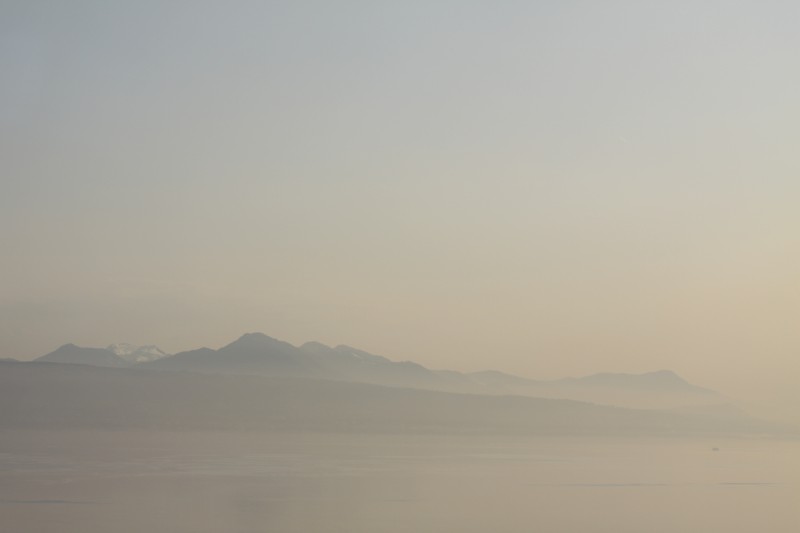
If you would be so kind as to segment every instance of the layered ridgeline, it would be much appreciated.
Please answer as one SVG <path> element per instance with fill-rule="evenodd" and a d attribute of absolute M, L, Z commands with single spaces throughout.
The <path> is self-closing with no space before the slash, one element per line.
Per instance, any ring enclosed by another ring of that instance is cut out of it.
<path fill-rule="evenodd" d="M 628 435 L 711 436 L 776 432 L 777 428 L 743 416 L 723 417 L 711 414 L 620 408 L 570 400 L 519 396 L 464 394 L 303 377 L 167 371 L 140 368 L 117 368 L 46 362 L 6 362 L 0 362 L 0 429 L 120 429 L 246 431 L 313 431 L 355 433 L 471 433 L 555 435 Z"/>
<path fill-rule="evenodd" d="M 777 430 L 725 405 L 719 394 L 690 384 L 669 370 L 642 374 L 596 374 L 582 378 L 538 381 L 493 371 L 470 373 L 434 370 L 409 361 L 398 362 L 346 346 L 329 347 L 313 341 L 298 347 L 259 333 L 248 334 L 217 350 L 205 348 L 170 355 L 153 346 L 113 345 L 106 348 L 84 348 L 68 344 L 32 362 L 0 361 L 0 427 L 71 428 L 175 428 L 221 430 L 291 430 L 423 432 L 490 432 L 552 434 L 691 434 L 761 432 Z"/>
<path fill-rule="evenodd" d="M 317 342 L 310 342 L 298 347 L 260 333 L 250 333 L 217 350 L 203 348 L 169 355 L 154 346 L 112 345 L 105 349 L 80 347 L 68 344 L 36 360 L 42 362 L 73 363 L 109 367 L 132 367 L 153 370 L 185 371 L 207 373 L 242 374 L 278 377 L 303 377 L 472 394 L 514 395 L 577 400 L 617 406 L 641 408 L 682 408 L 723 404 L 727 401 L 715 392 L 690 384 L 673 372 L 665 370 L 642 374 L 596 374 L 585 377 L 554 380 L 534 380 L 495 371 L 468 373 L 446 370 L 432 370 L 411 361 L 396 361 L 347 346 L 330 347 Z"/>

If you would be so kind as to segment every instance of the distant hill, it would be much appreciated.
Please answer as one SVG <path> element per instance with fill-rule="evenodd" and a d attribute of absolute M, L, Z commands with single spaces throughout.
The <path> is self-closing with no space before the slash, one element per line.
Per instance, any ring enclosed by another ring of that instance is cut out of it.
<path fill-rule="evenodd" d="M 553 398 L 567 398 L 604 404 L 640 408 L 670 408 L 727 403 L 726 399 L 714 391 L 691 384 L 670 370 L 659 371 L 639 374 L 607 373 L 594 374 L 578 378 L 566 378 L 554 380 L 532 380 L 495 371 L 486 371 L 467 374 L 466 377 L 497 393 L 501 393 Z"/>
<path fill-rule="evenodd" d="M 672 371 L 668 370 L 660 370 L 653 372 L 638 374 L 610 373 L 600 373 L 580 378 L 568 378 L 555 381 L 554 384 L 587 386 L 594 387 L 610 387 L 632 389 L 659 390 L 668 391 L 682 391 L 700 393 L 714 393 L 711 390 L 692 385 Z"/>
<path fill-rule="evenodd" d="M 39 362 L 0 362 L 0 428 L 66 429 L 83 428 L 115 429 L 130 428 L 183 430 L 306 431 L 418 433 L 460 433 L 636 435 L 709 435 L 771 431 L 773 427 L 745 417 L 702 415 L 617 408 L 572 401 L 511 396 L 470 395 L 308 378 L 178 372 Z"/>
<path fill-rule="evenodd" d="M 43 362 L 50 362 L 88 365 L 106 367 L 126 367 L 132 364 L 109 349 L 80 347 L 73 344 L 65 344 L 54 351 L 38 358 L 36 361 Z"/>
<path fill-rule="evenodd" d="M 668 370 L 661 370 L 657 371 L 639 374 L 615 373 L 599 373 L 577 378 L 564 378 L 556 380 L 532 380 L 496 371 L 484 371 L 468 374 L 470 378 L 485 385 L 506 387 L 608 387 L 638 390 L 651 390 L 678 391 L 702 393 L 714 393 L 711 390 L 692 385 L 672 371 Z"/>

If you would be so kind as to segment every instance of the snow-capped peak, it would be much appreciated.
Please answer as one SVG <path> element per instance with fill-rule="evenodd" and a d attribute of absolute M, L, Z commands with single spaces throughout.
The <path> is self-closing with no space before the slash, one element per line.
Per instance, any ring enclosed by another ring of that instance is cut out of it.
<path fill-rule="evenodd" d="M 169 355 L 154 345 L 149 345 L 139 346 L 128 343 L 115 343 L 106 348 L 118 356 L 130 362 L 135 363 L 146 362 L 156 360 Z"/>

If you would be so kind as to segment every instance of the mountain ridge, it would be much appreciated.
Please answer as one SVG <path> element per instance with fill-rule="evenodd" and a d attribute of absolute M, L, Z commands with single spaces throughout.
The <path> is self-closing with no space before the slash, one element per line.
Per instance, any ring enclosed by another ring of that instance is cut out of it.
<path fill-rule="evenodd" d="M 341 433 L 483 433 L 561 435 L 685 435 L 754 434 L 782 429 L 745 416 L 718 416 L 604 406 L 571 400 L 504 395 L 477 395 L 310 378 L 187 372 L 167 372 L 141 368 L 117 368 L 35 361 L 31 362 L 0 362 L 0 428 L 95 429 L 147 429 L 237 431 L 327 431 Z"/>
<path fill-rule="evenodd" d="M 146 349 L 148 358 L 163 352 L 154 346 L 138 347 L 124 344 L 112 345 L 107 348 L 81 348 L 69 343 L 36 361 L 88 364 L 97 366 L 128 367 L 158 370 L 316 378 L 463 393 L 501 395 L 505 394 L 578 400 L 627 407 L 669 408 L 708 403 L 719 398 L 715 392 L 689 383 L 671 370 L 660 370 L 640 374 L 600 373 L 576 378 L 572 377 L 553 380 L 535 380 L 494 370 L 466 373 L 450 370 L 432 370 L 413 361 L 397 361 L 342 344 L 333 347 L 311 340 L 298 347 L 260 332 L 250 332 L 215 350 L 205 347 L 139 361 L 135 360 L 137 350 Z M 127 358 L 118 355 L 111 347 L 128 354 Z"/>

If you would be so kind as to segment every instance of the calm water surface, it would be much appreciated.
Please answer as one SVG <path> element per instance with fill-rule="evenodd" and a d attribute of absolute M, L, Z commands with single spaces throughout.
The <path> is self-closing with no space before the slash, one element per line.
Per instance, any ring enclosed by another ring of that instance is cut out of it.
<path fill-rule="evenodd" d="M 759 439 L 724 440 L 555 438 L 551 437 L 228 434 L 193 433 L 0 431 L 0 528 L 3 532 L 118 533 L 381 532 L 610 532 L 797 533 L 800 528 L 800 442 Z"/>

